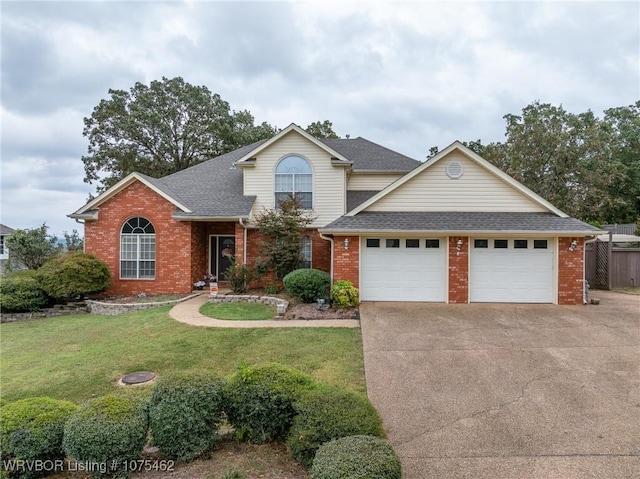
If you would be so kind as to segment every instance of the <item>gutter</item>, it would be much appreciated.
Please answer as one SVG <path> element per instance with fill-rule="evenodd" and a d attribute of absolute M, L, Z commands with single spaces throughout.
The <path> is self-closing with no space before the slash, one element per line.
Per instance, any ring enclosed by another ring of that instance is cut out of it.
<path fill-rule="evenodd" d="M 243 232 L 243 264 L 247 265 L 246 264 L 247 260 L 247 227 L 244 223 L 242 217 L 239 217 L 238 220 L 239 224 L 243 227 L 244 231 Z"/>

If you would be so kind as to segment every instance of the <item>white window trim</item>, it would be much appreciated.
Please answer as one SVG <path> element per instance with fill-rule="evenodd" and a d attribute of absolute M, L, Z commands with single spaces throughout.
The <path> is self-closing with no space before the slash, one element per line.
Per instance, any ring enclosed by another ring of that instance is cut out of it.
<path fill-rule="evenodd" d="M 146 218 L 140 217 L 148 221 L 154 230 L 154 233 L 123 233 L 122 231 L 127 224 L 135 218 L 131 218 L 124 223 L 120 229 L 120 240 L 119 280 L 131 280 L 152 281 L 156 279 L 157 275 L 157 247 L 155 229 L 152 222 Z M 154 241 L 154 260 L 141 260 L 141 237 L 153 237 Z M 123 258 L 123 244 L 122 240 L 125 235 L 128 237 L 136 237 L 136 258 L 135 260 Z M 149 262 L 153 262 L 154 268 L 154 272 L 153 277 L 140 277 L 140 265 L 141 261 Z M 136 267 L 136 277 L 123 276 L 123 269 L 122 267 L 123 261 L 135 261 Z"/>
<path fill-rule="evenodd" d="M 283 193 L 294 196 L 298 193 L 311 193 L 311 204 L 309 208 L 301 207 L 305 210 L 313 210 L 314 202 L 314 174 L 311 162 L 303 156 L 298 154 L 288 154 L 280 159 L 277 163 L 274 170 L 274 207 L 278 209 L 278 201 L 277 195 Z M 311 172 L 312 173 L 278 173 L 278 168 L 283 162 L 292 157 L 298 158 L 306 162 Z M 293 175 L 293 191 L 275 191 L 277 182 L 276 179 L 278 175 Z M 311 186 L 309 191 L 297 191 L 296 188 L 295 179 L 296 175 L 304 175 L 311 175 Z"/>

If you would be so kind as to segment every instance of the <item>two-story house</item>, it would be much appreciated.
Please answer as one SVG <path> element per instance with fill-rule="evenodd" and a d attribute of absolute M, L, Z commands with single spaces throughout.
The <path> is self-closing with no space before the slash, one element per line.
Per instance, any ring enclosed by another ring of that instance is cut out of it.
<path fill-rule="evenodd" d="M 105 260 L 113 274 L 111 294 L 187 292 L 208 271 L 223 280 L 230 252 L 240 262 L 252 264 L 259 254 L 260 235 L 252 221 L 264 208 L 275 208 L 279 198 L 294 193 L 316 218 L 305 233 L 304 265 L 330 272 L 333 280 L 351 280 L 359 289 L 363 301 L 504 302 L 579 304 L 583 301 L 584 239 L 600 231 L 574 219 L 457 142 L 423 163 L 364 139 L 316 139 L 293 123 L 270 139 L 256 143 L 159 179 L 134 172 L 69 216 L 85 224 L 85 250 Z"/>

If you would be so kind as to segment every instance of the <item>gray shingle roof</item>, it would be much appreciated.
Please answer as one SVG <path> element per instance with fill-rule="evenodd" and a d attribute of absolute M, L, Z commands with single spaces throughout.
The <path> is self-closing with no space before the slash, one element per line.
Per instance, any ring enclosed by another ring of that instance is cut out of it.
<path fill-rule="evenodd" d="M 421 162 L 360 137 L 352 139 L 320 139 L 320 141 L 353 162 L 353 170 L 390 171 L 407 172 L 412 170 L 421 164 Z"/>
<path fill-rule="evenodd" d="M 347 211 L 350 211 L 366 201 L 379 192 L 380 191 L 371 191 L 347 190 Z"/>
<path fill-rule="evenodd" d="M 142 175 L 150 183 L 189 209 L 193 213 L 176 212 L 174 216 L 183 218 L 206 217 L 247 217 L 251 210 L 255 197 L 242 195 L 243 187 L 242 169 L 233 166 L 235 162 L 261 145 L 266 140 L 263 140 L 165 177 L 158 179 Z M 404 172 L 409 171 L 422 163 L 362 138 L 351 139 L 321 140 L 325 144 L 353 162 L 354 169 Z M 358 192 L 348 200 L 349 210 L 371 197 L 376 192 Z"/>
<path fill-rule="evenodd" d="M 234 162 L 264 142 L 260 141 L 181 171 L 159 179 L 144 177 L 155 186 L 191 210 L 191 213 L 176 212 L 176 216 L 187 218 L 192 217 L 248 217 L 256 196 L 243 196 L 243 174 L 241 169 L 234 166 Z"/>
<path fill-rule="evenodd" d="M 8 235 L 15 231 L 13 229 L 2 224 L 0 224 L 0 234 L 3 235 Z"/>
<path fill-rule="evenodd" d="M 412 231 L 419 232 L 448 232 L 497 231 L 575 233 L 595 234 L 598 229 L 574 218 L 563 218 L 551 213 L 473 212 L 362 212 L 354 216 L 343 216 L 320 229 L 325 232 L 358 232 Z"/>

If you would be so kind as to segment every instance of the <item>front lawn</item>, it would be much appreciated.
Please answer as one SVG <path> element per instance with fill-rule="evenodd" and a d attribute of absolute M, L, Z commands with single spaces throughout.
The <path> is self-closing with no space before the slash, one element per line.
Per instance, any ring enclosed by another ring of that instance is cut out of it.
<path fill-rule="evenodd" d="M 274 306 L 260 303 L 231 302 L 229 303 L 205 303 L 200 309 L 200 313 L 209 317 L 222 320 L 267 320 L 274 319 L 276 314 L 276 310 Z"/>
<path fill-rule="evenodd" d="M 34 396 L 46 396 L 78 402 L 114 391 L 118 379 L 130 372 L 147 370 L 162 374 L 177 370 L 210 369 L 226 377 L 241 363 L 276 361 L 302 370 L 322 382 L 338 385 L 362 393 L 366 392 L 361 336 L 359 328 L 285 328 L 225 329 L 188 326 L 171 319 L 167 313 L 171 306 L 162 307 L 115 316 L 82 315 L 0 324 L 0 383 L 2 398 L 9 401 Z"/>

